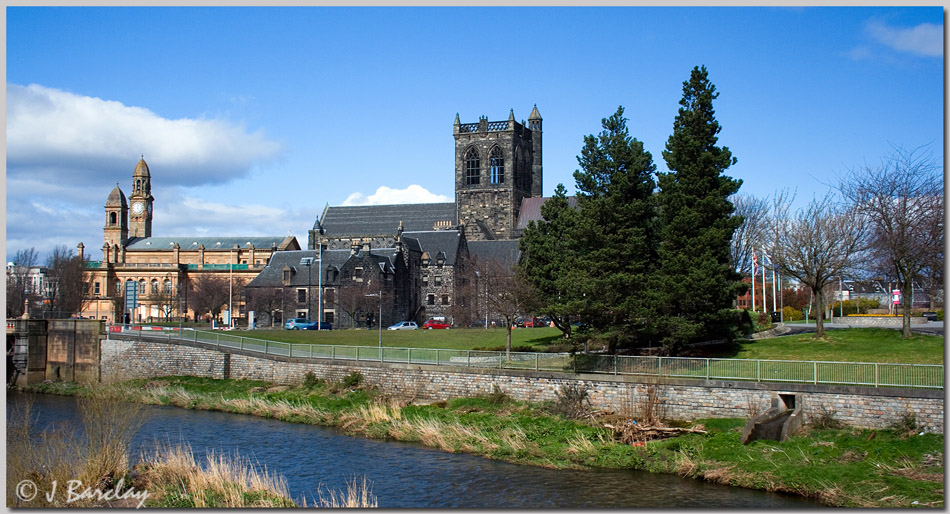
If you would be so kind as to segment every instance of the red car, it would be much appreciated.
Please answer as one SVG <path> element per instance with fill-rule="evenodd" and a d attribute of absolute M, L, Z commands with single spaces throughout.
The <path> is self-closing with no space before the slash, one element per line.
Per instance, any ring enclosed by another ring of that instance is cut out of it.
<path fill-rule="evenodd" d="M 452 325 L 433 319 L 428 319 L 422 326 L 423 329 L 450 329 Z"/>

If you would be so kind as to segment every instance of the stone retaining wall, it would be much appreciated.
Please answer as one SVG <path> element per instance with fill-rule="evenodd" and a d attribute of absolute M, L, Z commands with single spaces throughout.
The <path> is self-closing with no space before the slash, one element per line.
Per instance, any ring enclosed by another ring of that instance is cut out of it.
<path fill-rule="evenodd" d="M 850 327 L 886 327 L 891 328 L 903 326 L 903 316 L 846 316 L 834 318 L 836 323 L 846 324 Z M 915 316 L 910 318 L 910 323 L 913 325 L 923 324 L 927 323 L 926 318 Z"/>
<path fill-rule="evenodd" d="M 661 400 L 659 413 L 666 418 L 688 420 L 707 417 L 749 417 L 753 412 L 767 409 L 773 394 L 793 394 L 804 410 L 805 421 L 825 411 L 833 412 L 836 419 L 857 427 L 884 428 L 907 412 L 913 412 L 926 431 L 943 432 L 944 391 L 935 390 L 759 383 L 737 381 L 662 379 L 618 375 L 576 374 L 514 370 L 476 369 L 461 367 L 280 357 L 263 358 L 252 353 L 235 350 L 225 353 L 208 345 L 185 346 L 163 342 L 102 340 L 102 380 L 153 377 L 167 375 L 191 375 L 215 378 L 254 379 L 289 385 L 302 383 L 307 371 L 326 381 L 339 381 L 352 372 L 362 373 L 365 384 L 375 386 L 386 393 L 405 398 L 440 400 L 491 393 L 495 387 L 516 399 L 539 402 L 556 400 L 558 391 L 565 386 L 575 384 L 588 388 L 593 408 L 636 415 L 652 389 Z"/>

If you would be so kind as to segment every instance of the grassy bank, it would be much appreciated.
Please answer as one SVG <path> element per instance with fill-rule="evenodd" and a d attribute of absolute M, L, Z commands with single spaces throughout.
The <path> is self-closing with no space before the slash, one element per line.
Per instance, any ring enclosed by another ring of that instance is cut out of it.
<path fill-rule="evenodd" d="M 362 386 L 361 375 L 352 374 L 339 383 L 327 383 L 310 376 L 305 383 L 294 387 L 277 386 L 261 381 L 203 379 L 191 377 L 169 377 L 131 381 L 110 386 L 110 391 L 134 402 L 226 411 L 274 418 L 292 422 L 332 426 L 354 435 L 419 443 L 451 452 L 465 452 L 510 462 L 556 468 L 599 468 L 640 469 L 750 488 L 791 493 L 814 498 L 827 505 L 861 507 L 943 506 L 943 434 L 916 434 L 912 418 L 894 419 L 894 429 L 874 431 L 835 427 L 833 415 L 824 416 L 821 427 L 812 427 L 785 442 L 757 441 L 745 446 L 738 442 L 745 419 L 698 419 L 691 427 L 702 425 L 706 433 L 691 433 L 659 441 L 638 441 L 639 446 L 618 442 L 618 435 L 604 424 L 618 425 L 626 418 L 644 419 L 650 405 L 631 406 L 628 413 L 593 416 L 583 400 L 584 394 L 565 395 L 556 402 L 543 405 L 512 401 L 503 391 L 477 398 L 462 398 L 423 406 L 382 396 Z M 86 394 L 86 390 L 75 386 L 45 385 L 36 390 L 72 394 Z"/>
<path fill-rule="evenodd" d="M 939 336 L 916 334 L 910 339 L 902 339 L 900 331 L 882 328 L 852 328 L 828 331 L 823 339 L 816 339 L 813 334 L 803 334 L 751 341 L 743 341 L 726 350 L 718 351 L 712 356 L 733 358 L 852 362 L 882 362 L 916 364 L 944 364 L 944 339 Z"/>

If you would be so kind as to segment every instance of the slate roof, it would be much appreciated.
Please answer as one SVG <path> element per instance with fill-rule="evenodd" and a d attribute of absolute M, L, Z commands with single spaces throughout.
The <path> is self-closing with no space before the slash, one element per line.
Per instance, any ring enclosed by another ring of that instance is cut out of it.
<path fill-rule="evenodd" d="M 542 219 L 541 212 L 541 206 L 552 197 L 531 197 L 523 199 L 516 228 L 518 230 L 525 230 L 530 221 L 538 221 Z M 571 196 L 567 198 L 568 205 L 573 208 L 577 208 L 577 197 Z"/>
<path fill-rule="evenodd" d="M 365 236 L 395 234 L 401 221 L 405 231 L 431 231 L 438 222 L 447 222 L 452 226 L 458 225 L 455 203 L 430 203 L 428 204 L 367 205 L 359 206 L 339 206 L 327 207 L 323 215 L 314 225 L 315 229 L 323 228 L 327 237 Z"/>
<path fill-rule="evenodd" d="M 319 260 L 317 250 L 284 251 L 275 253 L 261 272 L 252 280 L 248 283 L 248 287 L 283 287 L 283 269 L 287 267 L 294 268 L 296 272 L 292 275 L 289 286 L 301 286 L 305 287 L 309 284 L 315 287 L 320 281 L 320 277 L 325 277 L 322 281 L 324 285 L 328 285 L 326 281 L 326 272 L 330 267 L 334 267 L 338 270 L 342 268 L 351 257 L 351 249 L 340 249 L 336 250 L 324 250 Z M 371 249 L 369 256 L 379 264 L 383 264 L 391 272 L 397 254 L 396 250 L 392 248 Z M 303 258 L 312 258 L 313 262 L 309 277 L 307 266 L 300 263 Z"/>
<path fill-rule="evenodd" d="M 470 255 L 479 262 L 486 262 L 491 260 L 495 260 L 508 265 L 513 268 L 520 258 L 519 240 L 486 240 L 484 241 L 470 241 L 467 243 Z"/>
<path fill-rule="evenodd" d="M 433 231 L 404 232 L 403 235 L 404 240 L 414 239 L 418 241 L 421 251 L 428 253 L 430 259 L 434 262 L 439 252 L 445 252 L 445 266 L 454 266 L 458 256 L 458 252 L 461 239 L 461 233 L 457 230 L 438 230 Z"/>
<path fill-rule="evenodd" d="M 174 243 L 178 243 L 181 250 L 197 250 L 200 244 L 207 250 L 231 249 L 236 244 L 241 248 L 249 248 L 251 244 L 257 249 L 271 249 L 275 244 L 278 249 L 299 250 L 299 246 L 294 236 L 251 236 L 205 237 L 184 236 L 180 237 L 165 237 L 131 238 L 126 246 L 126 250 L 173 250 Z"/>

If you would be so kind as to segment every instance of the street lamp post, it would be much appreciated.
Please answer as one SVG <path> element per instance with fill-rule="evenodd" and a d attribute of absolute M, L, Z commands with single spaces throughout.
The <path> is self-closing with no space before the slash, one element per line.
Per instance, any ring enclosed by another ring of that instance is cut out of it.
<path fill-rule="evenodd" d="M 381 343 L 382 325 L 381 318 L 381 288 L 379 293 L 367 294 L 363 296 L 370 297 L 378 297 L 379 312 L 379 316 L 377 320 L 379 336 L 379 348 L 381 349 L 382 346 Z"/>
<path fill-rule="evenodd" d="M 322 268 L 322 240 L 319 245 L 318 262 L 318 317 L 317 330 L 321 331 L 323 309 L 322 296 L 322 277 L 323 273 Z"/>

